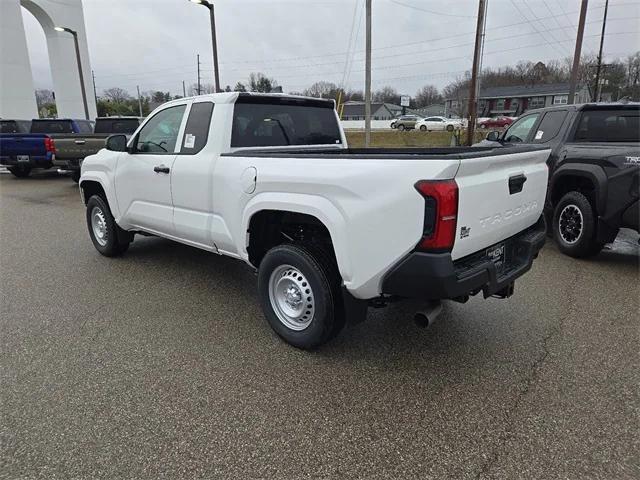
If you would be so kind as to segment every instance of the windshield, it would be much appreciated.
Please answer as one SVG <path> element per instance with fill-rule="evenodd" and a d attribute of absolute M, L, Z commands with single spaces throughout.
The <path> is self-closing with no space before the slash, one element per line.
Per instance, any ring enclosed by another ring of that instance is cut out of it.
<path fill-rule="evenodd" d="M 287 103 L 277 99 L 255 99 L 261 103 L 236 103 L 234 109 L 231 144 L 231 148 L 301 145 L 316 145 L 337 144 L 341 143 L 340 131 L 334 110 L 324 105 L 314 105 L 310 102 L 302 101 L 294 103 Z"/>

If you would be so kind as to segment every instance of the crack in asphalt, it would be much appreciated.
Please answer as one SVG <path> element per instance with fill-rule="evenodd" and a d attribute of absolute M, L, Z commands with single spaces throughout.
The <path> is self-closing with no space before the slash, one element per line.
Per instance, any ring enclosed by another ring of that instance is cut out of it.
<path fill-rule="evenodd" d="M 504 416 L 506 424 L 505 432 L 499 438 L 496 447 L 492 449 L 490 458 L 481 467 L 476 476 L 477 480 L 487 475 L 499 461 L 500 457 L 506 453 L 504 448 L 508 440 L 514 436 L 513 427 L 514 418 L 512 416 L 518 409 L 522 401 L 529 392 L 532 386 L 538 381 L 542 367 L 546 361 L 550 354 L 548 345 L 552 338 L 556 337 L 562 330 L 566 319 L 570 317 L 574 312 L 574 288 L 579 278 L 577 270 L 568 286 L 567 299 L 568 306 L 565 314 L 561 316 L 559 320 L 542 338 L 541 342 L 542 352 L 539 357 L 531 366 L 529 375 L 522 381 L 522 386 L 519 392 L 516 396 L 511 407 L 506 412 Z"/>

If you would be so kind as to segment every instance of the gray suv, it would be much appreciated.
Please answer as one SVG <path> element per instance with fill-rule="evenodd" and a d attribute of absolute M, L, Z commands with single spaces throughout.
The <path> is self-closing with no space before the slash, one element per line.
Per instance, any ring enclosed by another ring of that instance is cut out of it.
<path fill-rule="evenodd" d="M 419 121 L 421 117 L 414 115 L 403 115 L 398 118 L 392 122 L 390 126 L 394 129 L 396 128 L 401 131 L 415 128 L 415 124 Z"/>

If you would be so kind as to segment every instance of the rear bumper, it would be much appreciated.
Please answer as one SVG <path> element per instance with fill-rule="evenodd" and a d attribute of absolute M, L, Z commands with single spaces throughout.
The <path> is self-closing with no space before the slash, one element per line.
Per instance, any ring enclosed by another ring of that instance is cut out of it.
<path fill-rule="evenodd" d="M 486 257 L 486 249 L 453 262 L 449 253 L 434 253 L 412 252 L 395 266 L 385 277 L 382 288 L 384 294 L 407 298 L 415 298 L 427 300 L 452 299 L 463 300 L 470 295 L 474 295 L 482 291 L 485 298 L 494 295 L 507 298 L 513 291 L 514 281 L 528 271 L 545 242 L 544 222 L 540 221 L 535 225 L 504 241 L 505 247 L 505 260 L 503 268 L 499 272 L 493 261 Z"/>
<path fill-rule="evenodd" d="M 71 160 L 66 160 L 54 159 L 52 163 L 57 167 L 66 170 L 75 171 L 80 170 L 82 161 L 77 159 Z"/>
<path fill-rule="evenodd" d="M 33 168 L 50 168 L 52 165 L 52 155 L 45 156 L 30 156 L 29 161 L 18 161 L 16 156 L 0 156 L 0 165 L 6 167 L 21 166 Z"/>

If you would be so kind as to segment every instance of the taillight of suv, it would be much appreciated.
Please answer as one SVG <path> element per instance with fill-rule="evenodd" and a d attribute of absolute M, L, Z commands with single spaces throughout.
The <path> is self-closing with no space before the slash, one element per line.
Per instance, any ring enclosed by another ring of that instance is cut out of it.
<path fill-rule="evenodd" d="M 448 252 L 453 248 L 457 224 L 458 198 L 458 187 L 454 179 L 450 180 L 419 180 L 415 185 L 416 190 L 423 196 L 425 203 L 423 235 L 418 244 L 417 249 L 421 251 L 429 251 Z"/>

